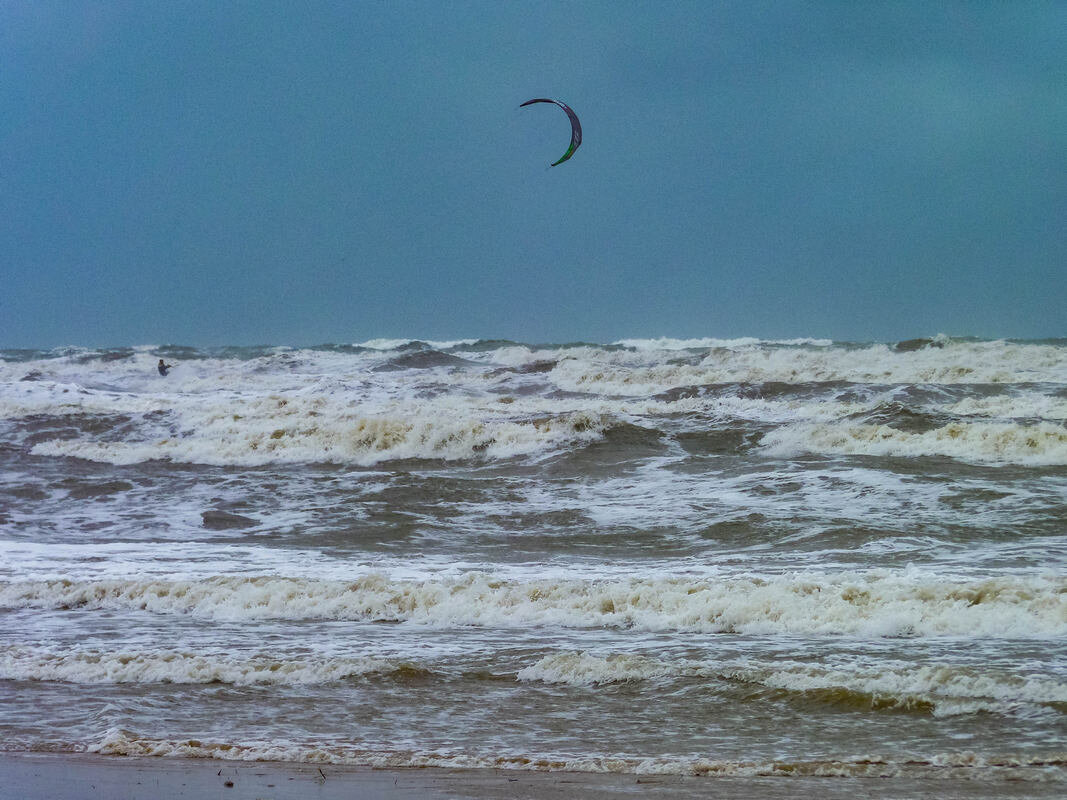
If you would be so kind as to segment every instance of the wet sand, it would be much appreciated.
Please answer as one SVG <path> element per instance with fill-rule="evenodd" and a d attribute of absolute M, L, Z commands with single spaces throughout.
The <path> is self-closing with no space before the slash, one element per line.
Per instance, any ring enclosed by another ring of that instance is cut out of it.
<path fill-rule="evenodd" d="M 172 798 L 224 798 L 228 800 L 276 800 L 280 798 L 312 798 L 316 800 L 403 800 L 418 798 L 499 798 L 546 800 L 579 797 L 583 800 L 637 797 L 770 799 L 817 796 L 822 800 L 869 798 L 951 798 L 974 800 L 997 798 L 1062 798 L 1063 784 L 926 779 L 774 777 L 768 778 L 658 776 L 493 770 L 406 769 L 392 770 L 271 762 L 238 762 L 203 759 L 135 758 L 85 755 L 4 753 L 0 755 L 0 799 L 101 800 L 168 800 Z"/>

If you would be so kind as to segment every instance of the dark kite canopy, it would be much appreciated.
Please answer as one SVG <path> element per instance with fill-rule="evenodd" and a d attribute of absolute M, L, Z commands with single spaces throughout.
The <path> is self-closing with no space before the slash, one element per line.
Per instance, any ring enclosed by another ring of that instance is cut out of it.
<path fill-rule="evenodd" d="M 555 166 L 569 159 L 581 144 L 582 138 L 582 132 L 581 125 L 577 116 L 573 110 L 566 104 L 558 100 L 543 98 L 536 98 L 527 101 L 521 104 L 519 108 L 538 103 L 550 103 L 558 106 L 566 113 L 570 121 L 572 129 L 572 134 L 570 146 L 562 157 L 550 166 Z"/>

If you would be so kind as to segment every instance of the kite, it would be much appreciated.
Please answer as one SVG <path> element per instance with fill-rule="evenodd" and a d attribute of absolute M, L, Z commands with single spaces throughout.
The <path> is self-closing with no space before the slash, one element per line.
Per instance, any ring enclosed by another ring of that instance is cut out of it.
<path fill-rule="evenodd" d="M 573 110 L 563 102 L 556 100 L 544 98 L 535 98 L 521 104 L 520 108 L 536 103 L 550 103 L 559 106 L 567 115 L 571 123 L 572 133 L 570 145 L 565 154 L 550 166 L 555 166 L 569 159 L 581 144 L 582 138 L 582 131 L 580 123 L 577 116 Z"/>

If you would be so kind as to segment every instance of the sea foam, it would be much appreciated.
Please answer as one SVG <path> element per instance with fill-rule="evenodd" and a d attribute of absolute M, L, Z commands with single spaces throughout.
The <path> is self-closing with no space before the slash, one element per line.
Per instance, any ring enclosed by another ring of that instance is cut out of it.
<path fill-rule="evenodd" d="M 1007 576 L 967 582 L 891 571 L 887 573 L 687 579 L 683 578 L 505 581 L 480 572 L 439 580 L 394 580 L 378 572 L 350 582 L 268 577 L 222 577 L 196 581 L 53 581 L 0 583 L 0 608 L 141 610 L 157 614 L 186 614 L 216 620 L 329 619 L 396 621 L 443 627 L 468 626 L 520 627 L 534 625 L 663 631 L 876 636 L 968 636 L 1030 638 L 1067 636 L 1067 578 Z"/>
<path fill-rule="evenodd" d="M 11 646 L 0 649 L 0 680 L 60 681 L 86 684 L 131 683 L 147 683 L 261 685 L 289 686 L 327 683 L 370 674 L 386 674 L 399 671 L 411 672 L 414 668 L 410 663 L 380 658 L 298 658 L 262 655 L 243 658 L 219 654 L 200 654 L 180 651 L 152 652 L 90 650 L 74 652 L 54 652 L 36 648 Z"/>
<path fill-rule="evenodd" d="M 800 424 L 781 427 L 765 436 L 761 444 L 768 455 L 790 456 L 805 452 L 852 455 L 901 457 L 940 456 L 981 463 L 1001 463 L 1040 466 L 1067 466 L 1067 427 L 1051 423 L 1023 424 L 1008 422 L 955 422 L 926 432 L 914 433 L 884 425 L 816 424 Z"/>
<path fill-rule="evenodd" d="M 276 463 L 321 462 L 371 466 L 385 461 L 405 459 L 460 459 L 513 457 L 598 438 L 614 422 L 601 416 L 578 412 L 520 420 L 471 416 L 454 407 L 424 407 L 408 412 L 399 407 L 392 412 L 372 415 L 332 408 L 315 400 L 270 397 L 239 404 L 184 410 L 182 424 L 172 435 L 141 441 L 102 441 L 87 439 L 51 439 L 32 446 L 32 454 L 42 456 L 64 456 L 115 464 L 131 464 L 154 460 L 207 464 L 252 466 Z M 238 407 L 242 413 L 230 413 Z"/>
<path fill-rule="evenodd" d="M 462 750 L 386 750 L 367 745 L 336 742 L 315 745 L 294 741 L 213 741 L 205 739 L 159 739 L 115 726 L 89 747 L 89 751 L 108 755 L 210 758 L 234 761 L 282 761 L 303 763 L 355 765 L 386 769 L 406 768 L 499 769 L 550 772 L 610 773 L 644 775 L 680 775 L 698 777 L 760 777 L 794 779 L 809 777 L 928 778 L 985 781 L 1064 781 L 1067 777 L 1067 752 L 1028 758 L 1008 755 L 979 755 L 969 752 L 949 752 L 904 758 L 865 754 L 849 759 L 744 761 L 703 757 L 573 756 L 551 753 L 497 753 Z"/>
<path fill-rule="evenodd" d="M 720 663 L 682 659 L 673 661 L 633 654 L 598 655 L 585 652 L 568 652 L 549 655 L 517 673 L 519 680 L 578 686 L 598 686 L 656 680 L 697 679 L 758 686 L 795 693 L 820 693 L 830 702 L 846 701 L 873 708 L 929 709 L 935 717 L 980 712 L 1013 713 L 1023 705 L 1067 705 L 1067 681 L 1055 676 L 1000 674 L 947 664 L 914 666 L 836 664 L 832 666 L 807 662 L 778 661 L 772 664 Z"/>

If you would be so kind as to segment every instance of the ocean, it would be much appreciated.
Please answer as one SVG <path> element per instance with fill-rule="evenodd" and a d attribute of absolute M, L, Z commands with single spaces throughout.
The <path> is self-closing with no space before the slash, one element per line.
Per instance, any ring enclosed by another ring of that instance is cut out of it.
<path fill-rule="evenodd" d="M 542 345 L 499 340 L 384 340 L 315 347 L 138 347 L 0 351 L 0 750 L 274 760 L 387 767 L 434 766 L 704 776 L 867 776 L 1067 784 L 1067 340 L 997 341 L 937 337 L 896 343 L 671 339 Z M 159 358 L 175 365 L 165 378 L 155 370 Z"/>

